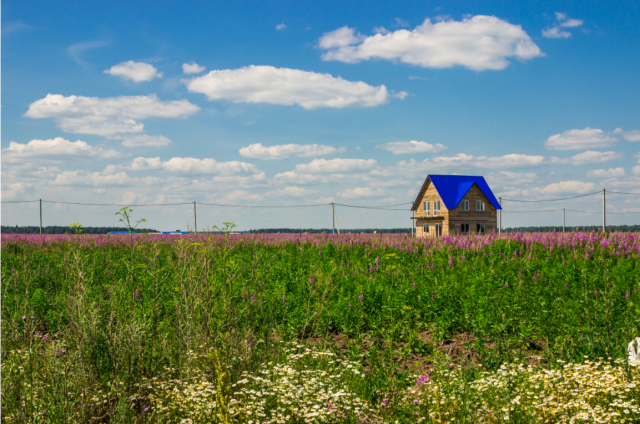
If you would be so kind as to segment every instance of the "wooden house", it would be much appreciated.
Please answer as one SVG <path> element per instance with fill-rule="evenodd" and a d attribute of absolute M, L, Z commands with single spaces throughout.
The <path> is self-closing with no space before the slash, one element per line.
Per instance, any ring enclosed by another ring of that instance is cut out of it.
<path fill-rule="evenodd" d="M 411 209 L 414 213 L 414 218 L 416 226 L 416 237 L 438 237 L 444 235 L 477 234 L 490 233 L 497 230 L 497 211 L 502 208 L 483 177 L 479 176 L 444 175 L 428 175 Z"/>

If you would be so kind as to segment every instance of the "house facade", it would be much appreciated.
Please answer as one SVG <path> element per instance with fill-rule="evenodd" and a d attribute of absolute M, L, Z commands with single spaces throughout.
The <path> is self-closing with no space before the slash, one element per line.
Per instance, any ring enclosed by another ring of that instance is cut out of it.
<path fill-rule="evenodd" d="M 412 207 L 416 228 L 416 237 L 438 237 L 443 235 L 486 234 L 497 230 L 497 211 L 502 208 L 482 176 L 442 175 L 428 175 Z"/>

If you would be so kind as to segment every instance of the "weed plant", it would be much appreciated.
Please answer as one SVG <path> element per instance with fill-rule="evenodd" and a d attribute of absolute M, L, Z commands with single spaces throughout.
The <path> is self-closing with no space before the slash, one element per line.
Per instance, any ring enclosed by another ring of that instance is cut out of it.
<path fill-rule="evenodd" d="M 399 400 L 381 407 L 380 393 L 392 393 L 394 399 L 414 384 L 413 374 L 430 372 L 433 378 L 453 366 L 466 384 L 485 377 L 480 370 L 497 373 L 503 368 L 532 363 L 552 370 L 561 368 L 557 360 L 581 365 L 586 357 L 623 358 L 628 341 L 640 334 L 640 240 L 633 234 L 574 233 L 566 234 L 518 234 L 415 239 L 402 235 L 296 235 L 92 236 L 77 234 L 53 236 L 5 235 L 2 239 L 2 420 L 8 422 L 154 422 L 160 415 L 158 383 L 184 394 L 186 390 L 210 391 L 217 405 L 226 401 L 230 412 L 245 379 L 258 391 L 260 373 L 302 372 L 282 346 L 283 341 L 317 346 L 319 353 L 331 349 L 337 360 L 357 363 L 365 377 L 337 379 L 335 387 L 377 408 L 367 419 L 375 423 L 377 413 L 386 421 L 405 420 L 407 411 Z M 239 415 L 215 413 L 206 419 L 212 422 L 243 422 Z M 283 407 L 277 396 L 264 404 L 265 416 Z M 339 374 L 339 367 L 318 362 L 313 369 Z M 477 398 L 466 390 L 459 401 L 470 405 Z M 365 419 L 352 415 L 340 419 L 350 423 Z M 637 375 L 628 373 L 626 378 L 637 383 Z M 453 355 L 452 346 L 464 354 Z"/>

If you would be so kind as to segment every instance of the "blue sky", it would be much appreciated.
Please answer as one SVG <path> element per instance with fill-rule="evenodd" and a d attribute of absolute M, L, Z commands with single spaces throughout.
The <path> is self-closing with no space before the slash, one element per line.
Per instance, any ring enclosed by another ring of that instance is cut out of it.
<path fill-rule="evenodd" d="M 255 205 L 299 205 L 325 203 L 384 206 L 412 201 L 428 173 L 484 175 L 497 196 L 513 199 L 546 199 L 579 195 L 599 190 L 640 191 L 639 10 L 638 2 L 302 2 L 65 2 L 61 4 L 3 1 L 2 28 L 2 201 L 40 199 L 92 203 L 169 203 L 192 202 Z M 331 207 L 292 209 L 237 209 L 201 206 L 198 211 L 199 227 L 233 220 L 242 228 L 331 226 Z M 559 208 L 600 212 L 600 195 L 577 200 L 539 204 L 505 203 L 503 225 L 561 225 L 561 212 L 508 213 Z M 116 225 L 113 208 L 45 204 L 44 225 Z M 410 226 L 409 212 L 337 208 L 341 228 Z M 192 208 L 165 206 L 136 209 L 155 229 L 184 229 L 192 223 Z M 640 212 L 640 196 L 608 196 L 609 224 L 637 224 Z M 2 204 L 2 225 L 36 225 L 39 219 L 35 204 Z M 597 224 L 602 220 L 597 213 L 567 213 L 567 226 Z"/>

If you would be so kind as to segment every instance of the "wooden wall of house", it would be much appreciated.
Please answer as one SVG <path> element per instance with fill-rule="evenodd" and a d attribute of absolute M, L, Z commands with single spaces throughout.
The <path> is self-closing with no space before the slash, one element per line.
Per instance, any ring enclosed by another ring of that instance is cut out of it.
<path fill-rule="evenodd" d="M 416 211 L 416 217 L 421 218 L 416 220 L 416 237 L 435 237 L 435 224 L 442 224 L 442 235 L 448 234 L 449 224 L 449 213 L 440 196 L 432 183 L 429 181 L 425 192 L 419 203 L 419 207 Z M 441 200 L 441 209 L 436 217 L 433 216 L 433 201 L 437 200 Z M 428 218 L 424 209 L 424 201 L 431 201 L 431 216 Z M 429 234 L 425 234 L 423 231 L 423 224 L 429 224 Z"/>
<path fill-rule="evenodd" d="M 478 187 L 475 184 L 464 197 L 463 200 L 469 200 L 469 211 L 461 211 L 462 200 L 456 208 L 448 211 L 449 219 L 449 234 L 460 234 L 461 230 L 461 224 L 469 224 L 469 232 L 475 235 L 478 222 L 485 225 L 485 233 L 487 234 L 497 230 L 497 211 Z M 485 204 L 485 211 L 476 211 L 476 201 L 483 201 Z"/>

